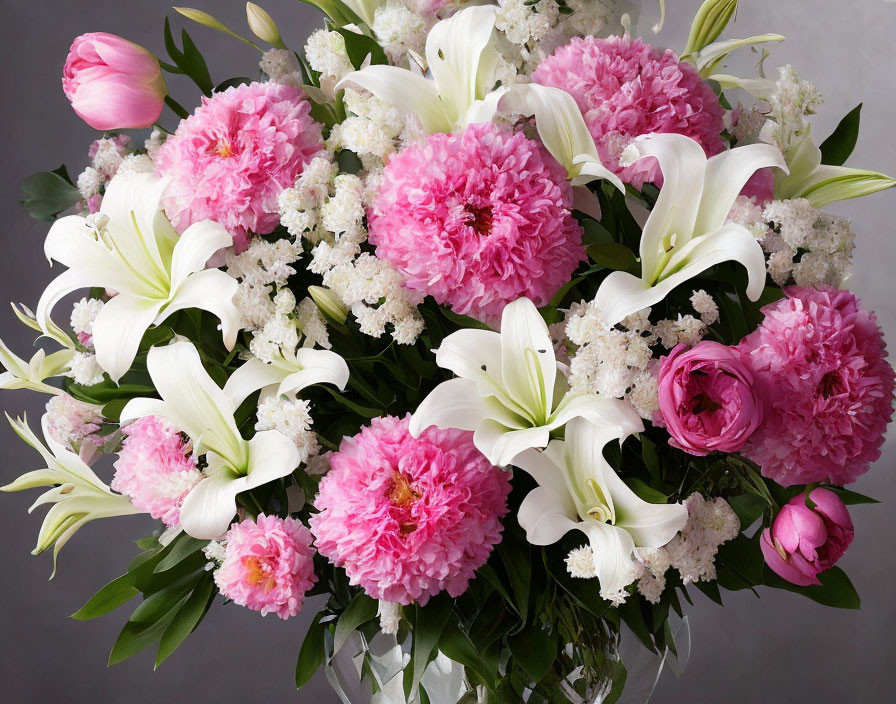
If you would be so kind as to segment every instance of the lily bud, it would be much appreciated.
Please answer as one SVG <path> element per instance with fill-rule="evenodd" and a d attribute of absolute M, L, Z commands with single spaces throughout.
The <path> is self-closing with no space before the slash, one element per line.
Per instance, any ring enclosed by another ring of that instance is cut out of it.
<path fill-rule="evenodd" d="M 246 8 L 248 25 L 255 36 L 277 48 L 284 49 L 286 48 L 276 24 L 269 14 L 261 7 L 251 2 L 247 2 Z"/>
<path fill-rule="evenodd" d="M 706 0 L 699 9 L 692 24 L 688 41 L 683 52 L 682 57 L 695 54 L 716 40 L 722 33 L 737 10 L 738 0 Z"/>
<path fill-rule="evenodd" d="M 190 8 L 178 7 L 172 8 L 180 14 L 197 23 L 219 31 L 230 33 L 229 29 L 215 17 L 203 11 Z"/>
<path fill-rule="evenodd" d="M 335 293 L 330 289 L 319 286 L 309 286 L 307 291 L 317 306 L 326 316 L 340 324 L 343 324 L 347 318 L 348 309 Z"/>

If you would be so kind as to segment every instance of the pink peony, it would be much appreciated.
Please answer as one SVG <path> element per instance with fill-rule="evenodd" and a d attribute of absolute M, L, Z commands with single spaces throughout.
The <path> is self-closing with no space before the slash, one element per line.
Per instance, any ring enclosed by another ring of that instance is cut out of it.
<path fill-rule="evenodd" d="M 433 134 L 422 146 L 410 146 L 388 161 L 373 209 L 369 213 L 369 239 L 377 248 L 377 255 L 391 262 L 404 275 L 408 288 L 433 296 L 438 303 L 445 303 L 458 313 L 495 323 L 506 304 L 525 296 L 541 307 L 565 284 L 584 257 L 580 227 L 571 213 L 573 196 L 564 171 L 540 144 L 487 123 L 470 125 L 462 134 Z"/>
<path fill-rule="evenodd" d="M 76 113 L 90 126 L 98 130 L 129 129 L 149 127 L 158 119 L 162 111 L 167 90 L 158 61 L 152 53 L 140 46 L 115 35 L 98 32 L 81 35 L 74 40 L 66 60 L 63 73 L 63 88 Z"/>
<path fill-rule="evenodd" d="M 46 425 L 48 433 L 56 441 L 74 452 L 79 452 L 85 461 L 91 460 L 107 438 L 98 433 L 104 421 L 101 406 L 85 403 L 66 394 L 54 394 L 46 405 Z"/>
<path fill-rule="evenodd" d="M 847 509 L 842 500 L 833 492 L 817 487 L 808 496 L 814 507 L 807 506 L 806 497 L 802 493 L 790 500 L 781 510 L 775 518 L 770 529 L 766 529 L 761 536 L 760 546 L 768 566 L 781 577 L 792 583 L 803 586 L 821 583 L 816 575 L 832 567 L 846 551 L 854 538 L 854 527 Z"/>
<path fill-rule="evenodd" d="M 506 513 L 510 485 L 507 473 L 492 466 L 473 445 L 471 432 L 430 428 L 415 440 L 409 433 L 410 415 L 404 419 L 389 417 L 375 419 L 356 436 L 344 439 L 337 453 L 332 454 L 329 473 L 323 479 L 314 506 L 321 512 L 310 519 L 318 551 L 336 565 L 345 569 L 352 585 L 360 585 L 371 597 L 407 605 L 416 601 L 422 605 L 444 589 L 454 598 L 464 592 L 475 571 L 486 562 L 493 546 L 500 541 L 501 519 Z"/>
<path fill-rule="evenodd" d="M 284 620 L 298 614 L 304 603 L 305 595 L 316 582 L 313 560 L 312 535 L 301 522 L 292 518 L 281 518 L 260 514 L 255 521 L 248 519 L 232 526 L 225 537 L 225 558 L 215 573 L 215 581 L 222 595 L 240 605 L 258 611 L 263 615 L 275 613 Z"/>
<path fill-rule="evenodd" d="M 323 147 L 320 125 L 309 116 L 310 105 L 302 91 L 295 87 L 269 82 L 235 86 L 204 100 L 202 106 L 180 124 L 175 134 L 168 138 L 159 151 L 156 161 L 157 173 L 172 180 L 163 201 L 166 212 L 180 232 L 200 220 L 211 219 L 231 231 L 237 251 L 245 250 L 249 232 L 268 235 L 279 224 L 278 197 L 282 190 L 291 186 L 304 167 Z"/>
<path fill-rule="evenodd" d="M 712 451 L 737 452 L 761 423 L 762 406 L 753 389 L 753 375 L 741 360 L 739 350 L 715 342 L 704 341 L 689 349 L 682 343 L 662 360 L 659 376 L 659 402 L 661 418 L 671 436 L 670 444 L 693 455 L 705 455 Z"/>
<path fill-rule="evenodd" d="M 828 481 L 840 485 L 855 481 L 878 457 L 893 407 L 894 372 L 886 359 L 885 343 L 874 315 L 860 308 L 860 302 L 853 293 L 828 287 L 812 288 L 788 287 L 785 291 L 787 298 L 762 308 L 765 318 L 761 326 L 741 342 L 740 347 L 752 369 L 765 407 L 765 420 L 744 449 L 744 454 L 762 466 L 762 474 L 785 486 Z"/>
<path fill-rule="evenodd" d="M 624 181 L 640 189 L 646 181 L 660 185 L 661 173 L 656 159 L 643 159 L 627 167 L 620 166 L 619 158 L 633 137 L 651 133 L 678 133 L 699 141 L 709 157 L 724 150 L 722 138 L 724 112 L 714 92 L 690 64 L 680 62 L 672 50 L 660 51 L 636 38 L 614 36 L 604 39 L 590 37 L 576 37 L 540 64 L 532 76 L 534 82 L 563 89 L 575 97 L 597 146 L 601 160 Z"/>
<path fill-rule="evenodd" d="M 157 416 L 146 416 L 135 421 L 123 429 L 125 436 L 118 458 L 114 464 L 115 474 L 111 484 L 111 488 L 130 497 L 134 506 L 170 526 L 180 525 L 180 508 L 185 497 L 203 477 L 197 468 L 195 460 L 190 453 L 190 445 L 178 431 L 165 420 Z"/>

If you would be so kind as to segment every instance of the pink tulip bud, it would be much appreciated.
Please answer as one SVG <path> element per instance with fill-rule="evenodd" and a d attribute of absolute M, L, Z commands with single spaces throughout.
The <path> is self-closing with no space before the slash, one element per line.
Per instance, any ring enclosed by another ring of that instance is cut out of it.
<path fill-rule="evenodd" d="M 98 130 L 141 128 L 151 126 L 158 118 L 162 110 L 167 90 L 158 61 L 153 54 L 142 47 L 115 35 L 104 33 L 89 33 L 77 37 L 71 47 L 64 67 L 63 88 L 75 111 L 88 125 Z"/>
<path fill-rule="evenodd" d="M 764 530 L 760 543 L 765 560 L 772 570 L 787 581 L 802 586 L 820 584 L 817 575 L 832 567 L 846 551 L 854 537 L 854 528 L 846 506 L 834 492 L 818 487 L 809 494 L 809 501 L 815 504 L 813 508 L 807 505 L 805 496 L 801 493 L 784 506 L 775 518 L 770 529 Z"/>

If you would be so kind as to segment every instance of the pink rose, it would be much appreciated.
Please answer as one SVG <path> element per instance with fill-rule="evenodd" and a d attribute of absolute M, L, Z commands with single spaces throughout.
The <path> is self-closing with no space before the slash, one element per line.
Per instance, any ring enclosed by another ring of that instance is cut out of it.
<path fill-rule="evenodd" d="M 693 455 L 705 455 L 712 451 L 735 452 L 741 448 L 762 420 L 762 407 L 754 391 L 752 373 L 744 364 L 737 349 L 714 342 L 704 341 L 689 350 L 686 345 L 679 345 L 662 361 L 659 376 L 659 419 L 666 427 L 672 437 L 670 444 Z"/>
<path fill-rule="evenodd" d="M 89 33 L 77 37 L 71 47 L 64 67 L 63 88 L 75 111 L 88 125 L 98 130 L 142 128 L 151 126 L 161 114 L 167 90 L 158 61 L 153 54 L 142 47 L 115 35 L 104 33 Z"/>
<path fill-rule="evenodd" d="M 854 538 L 854 527 L 844 502 L 834 492 L 818 487 L 808 495 L 815 507 L 809 508 L 803 494 L 799 494 L 783 507 L 774 520 L 771 527 L 763 532 L 760 543 L 765 560 L 769 567 L 786 581 L 802 586 L 820 584 L 817 575 L 832 567 L 846 551 Z"/>

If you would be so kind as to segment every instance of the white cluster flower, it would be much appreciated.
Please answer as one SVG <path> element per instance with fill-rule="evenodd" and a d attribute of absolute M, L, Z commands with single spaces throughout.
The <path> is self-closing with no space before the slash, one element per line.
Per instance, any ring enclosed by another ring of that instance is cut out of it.
<path fill-rule="evenodd" d="M 295 53 L 285 49 L 272 48 L 264 52 L 258 66 L 269 78 L 271 82 L 298 87 L 303 86 L 301 68 Z"/>
<path fill-rule="evenodd" d="M 53 438 L 73 451 L 78 452 L 83 441 L 94 434 L 104 422 L 102 414 L 102 407 L 82 402 L 66 394 L 57 394 L 52 396 L 46 406 L 48 431 Z"/>
<path fill-rule="evenodd" d="M 598 577 L 594 561 L 594 555 L 593 550 L 590 545 L 584 545 L 570 551 L 565 561 L 568 573 L 574 578 L 589 579 Z"/>
<path fill-rule="evenodd" d="M 87 201 L 96 195 L 100 193 L 107 180 L 92 166 L 87 166 L 79 175 L 76 182 L 77 187 L 83 200 Z"/>
<path fill-rule="evenodd" d="M 104 137 L 93 142 L 90 147 L 91 164 L 82 171 L 76 180 L 76 185 L 84 201 L 88 201 L 101 194 L 106 185 L 119 171 L 130 172 L 151 172 L 155 169 L 152 159 L 146 155 L 129 154 L 130 137 L 126 135 L 119 135 L 115 137 Z"/>
<path fill-rule="evenodd" d="M 719 319 L 719 308 L 712 296 L 702 289 L 694 291 L 690 299 L 695 310 L 700 316 L 702 322 L 708 326 L 716 323 Z"/>
<path fill-rule="evenodd" d="M 158 128 L 154 128 L 151 133 L 149 138 L 145 140 L 144 145 L 147 155 L 154 161 L 165 140 L 166 136 L 164 132 Z"/>
<path fill-rule="evenodd" d="M 670 553 L 663 547 L 654 549 L 648 548 L 635 548 L 635 557 L 641 567 L 641 572 L 637 586 L 638 592 L 651 603 L 655 604 L 659 602 L 666 585 L 666 579 L 665 575 L 670 565 Z"/>
<path fill-rule="evenodd" d="M 760 139 L 765 142 L 777 145 L 783 152 L 808 134 L 809 126 L 806 118 L 816 113 L 816 109 L 823 101 L 823 97 L 814 84 L 800 79 L 793 67 L 787 64 L 779 69 L 779 77 L 775 84 L 775 88 L 767 99 L 770 106 L 769 121 L 763 127 L 760 134 Z"/>
<path fill-rule="evenodd" d="M 127 146 L 130 142 L 130 138 L 124 135 L 114 138 L 102 138 L 95 141 L 91 148 L 93 161 L 92 166 L 107 180 L 112 178 L 118 170 L 127 152 Z"/>
<path fill-rule="evenodd" d="M 300 303 L 296 309 L 296 325 L 304 336 L 304 346 L 317 346 L 329 350 L 331 346 L 325 320 L 315 302 L 307 296 Z"/>
<path fill-rule="evenodd" d="M 291 440 L 300 451 L 300 462 L 306 462 L 308 458 L 317 454 L 320 448 L 316 435 L 311 428 L 313 421 L 311 417 L 308 401 L 300 399 L 279 398 L 275 396 L 269 396 L 258 405 L 256 431 L 275 430 L 280 432 Z"/>
<path fill-rule="evenodd" d="M 116 173 L 118 174 L 139 173 L 153 173 L 155 170 L 155 165 L 151 157 L 146 154 L 135 154 L 128 154 L 123 158 Z"/>
<path fill-rule="evenodd" d="M 701 340 L 708 330 L 704 321 L 689 314 L 685 315 L 679 314 L 675 320 L 659 320 L 652 330 L 662 346 L 669 350 L 682 343 L 692 346 Z"/>
<path fill-rule="evenodd" d="M 279 311 L 270 317 L 261 329 L 255 332 L 250 343 L 250 353 L 265 362 L 270 363 L 295 351 L 299 344 L 300 337 L 296 323 L 288 314 Z"/>
<path fill-rule="evenodd" d="M 716 576 L 715 558 L 720 545 L 735 538 L 740 533 L 740 521 L 730 505 L 723 498 L 705 499 L 697 492 L 686 498 L 685 504 L 689 514 L 687 523 L 680 533 L 665 548 L 668 552 L 670 565 L 678 570 L 685 585 L 695 582 L 713 580 Z"/>
<path fill-rule="evenodd" d="M 347 54 L 344 38 L 338 32 L 319 29 L 311 34 L 305 45 L 305 56 L 311 68 L 320 73 L 320 86 L 325 95 L 331 99 L 335 98 L 335 86 L 341 79 L 355 70 Z"/>
<path fill-rule="evenodd" d="M 375 10 L 373 23 L 371 28 L 393 65 L 399 65 L 411 50 L 420 55 L 424 50 L 428 29 L 427 23 L 421 15 L 415 12 L 402 0 L 388 0 Z"/>
<path fill-rule="evenodd" d="M 762 217 L 768 226 L 767 235 L 761 242 L 765 250 L 770 254 L 768 266 L 770 275 L 777 284 L 785 286 L 791 279 L 799 286 L 814 286 L 822 284 L 841 286 L 850 274 L 854 244 L 854 234 L 847 219 L 817 211 L 806 198 L 781 201 L 774 201 L 766 206 Z"/>
<path fill-rule="evenodd" d="M 398 633 L 401 618 L 400 605 L 397 603 L 380 600 L 378 603 L 378 615 L 380 626 L 380 630 L 387 635 L 394 635 Z"/>
<path fill-rule="evenodd" d="M 67 375 L 73 379 L 77 385 L 90 386 L 103 382 L 103 371 L 97 362 L 95 354 L 88 352 L 77 352 L 72 358 L 69 365 L 70 370 Z"/>
<path fill-rule="evenodd" d="M 349 116 L 339 124 L 334 126 L 327 141 L 328 148 L 334 151 L 349 150 L 360 156 L 366 170 L 381 167 L 384 160 L 397 149 L 407 126 L 407 119 L 392 105 L 367 92 L 347 88 L 342 97 Z"/>
<path fill-rule="evenodd" d="M 206 571 L 216 569 L 218 565 L 222 563 L 226 557 L 226 540 L 213 540 L 203 547 L 202 551 L 209 562 L 206 566 Z"/>
<path fill-rule="evenodd" d="M 286 284 L 288 277 L 296 273 L 292 265 L 298 260 L 302 253 L 302 248 L 300 244 L 283 239 L 270 243 L 261 238 L 254 238 L 246 250 L 240 254 L 228 253 L 227 258 L 227 273 L 241 281 L 233 300 L 243 317 L 243 327 L 254 329 L 261 329 L 275 313 L 276 307 L 270 296 Z"/>
<path fill-rule="evenodd" d="M 279 212 L 281 224 L 296 238 L 304 237 L 312 242 L 317 242 L 321 235 L 320 209 L 329 196 L 331 185 L 338 171 L 338 166 L 328 157 L 318 156 L 305 166 L 292 188 L 283 189 L 279 197 Z"/>
<path fill-rule="evenodd" d="M 557 0 L 499 0 L 499 6 L 496 16 L 496 28 L 513 44 L 524 47 L 540 43 L 557 24 L 560 17 L 560 8 Z"/>
<path fill-rule="evenodd" d="M 648 319 L 649 309 L 640 312 L 628 317 L 617 327 L 609 328 L 594 302 L 573 305 L 567 317 L 566 332 L 569 341 L 578 347 L 570 363 L 569 384 L 574 392 L 593 393 L 615 398 L 628 398 L 642 417 L 650 418 L 658 407 L 655 381 L 650 373 L 653 357 L 651 346 L 657 341 Z"/>
<path fill-rule="evenodd" d="M 101 299 L 84 297 L 73 305 L 70 321 L 71 328 L 83 343 L 86 337 L 89 339 L 93 333 L 93 325 L 99 313 L 105 304 Z"/>
<path fill-rule="evenodd" d="M 328 451 L 309 458 L 306 462 L 305 473 L 311 476 L 323 476 L 330 470 L 330 461 L 333 453 Z"/>
<path fill-rule="evenodd" d="M 732 222 L 740 225 L 747 229 L 756 239 L 760 241 L 764 239 L 768 232 L 767 224 L 763 216 L 763 207 L 755 202 L 753 198 L 745 196 L 738 196 L 727 216 L 727 222 Z"/>
<path fill-rule="evenodd" d="M 726 128 L 733 138 L 737 146 L 742 146 L 761 142 L 760 134 L 768 119 L 765 113 L 757 106 L 753 105 L 748 107 L 738 106 L 737 110 L 726 112 L 724 119 Z"/>

